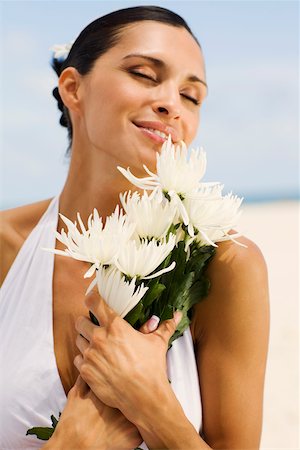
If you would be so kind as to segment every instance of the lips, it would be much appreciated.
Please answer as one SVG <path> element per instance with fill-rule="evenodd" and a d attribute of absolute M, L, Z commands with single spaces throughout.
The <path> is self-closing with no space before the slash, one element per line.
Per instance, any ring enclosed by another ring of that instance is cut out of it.
<path fill-rule="evenodd" d="M 161 122 L 153 121 L 133 121 L 134 125 L 141 129 L 145 134 L 154 140 L 160 143 L 166 141 L 171 134 L 171 139 L 173 143 L 179 142 L 179 136 L 177 131 L 172 127 L 165 124 Z"/>

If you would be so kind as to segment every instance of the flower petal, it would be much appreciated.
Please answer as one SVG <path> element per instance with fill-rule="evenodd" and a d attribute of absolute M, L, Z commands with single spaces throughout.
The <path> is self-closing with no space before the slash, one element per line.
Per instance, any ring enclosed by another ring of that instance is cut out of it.
<path fill-rule="evenodd" d="M 84 278 L 90 278 L 95 272 L 96 268 L 96 264 L 93 264 L 87 271 L 84 275 Z"/>
<path fill-rule="evenodd" d="M 93 289 L 97 284 L 97 278 L 95 277 L 90 284 L 87 289 L 85 295 L 88 295 Z"/>
<path fill-rule="evenodd" d="M 162 275 L 163 274 L 168 272 L 174 269 L 176 265 L 176 263 L 174 260 L 171 265 L 166 268 L 163 269 L 151 275 L 142 278 L 145 279 L 151 279 Z"/>

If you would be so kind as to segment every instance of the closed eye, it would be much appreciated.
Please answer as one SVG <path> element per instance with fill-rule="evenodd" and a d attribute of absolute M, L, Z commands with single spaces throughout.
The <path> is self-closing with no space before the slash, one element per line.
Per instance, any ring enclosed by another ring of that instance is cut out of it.
<path fill-rule="evenodd" d="M 151 81 L 154 83 L 158 83 L 159 81 L 155 78 L 145 73 L 130 69 L 129 72 L 130 73 L 135 76 Z M 186 94 L 182 93 L 181 96 L 188 100 L 197 106 L 198 106 L 202 103 L 199 101 L 195 98 Z"/>
<path fill-rule="evenodd" d="M 189 96 L 185 94 L 181 94 L 182 96 L 193 103 L 198 106 L 200 105 L 200 100 L 199 102 L 196 98 Z"/>
<path fill-rule="evenodd" d="M 132 70 L 130 70 L 130 73 L 136 76 L 150 80 L 156 83 L 157 83 L 157 80 L 153 77 L 149 76 L 151 75 L 144 74 L 144 73 Z"/>

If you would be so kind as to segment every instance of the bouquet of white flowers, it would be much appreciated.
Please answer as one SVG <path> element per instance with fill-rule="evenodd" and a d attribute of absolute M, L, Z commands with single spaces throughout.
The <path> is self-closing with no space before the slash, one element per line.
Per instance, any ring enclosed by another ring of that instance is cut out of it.
<path fill-rule="evenodd" d="M 239 237 L 238 233 L 228 234 L 236 224 L 240 213 L 239 209 L 242 199 L 230 194 L 222 196 L 223 186 L 218 183 L 206 183 L 200 182 L 206 170 L 206 154 L 201 150 L 191 150 L 190 155 L 183 141 L 175 148 L 170 137 L 162 146 L 161 153 L 157 153 L 157 174 L 152 173 L 144 166 L 148 176 L 141 179 L 135 177 L 128 169 L 117 167 L 123 175 L 143 193 L 137 191 L 120 194 L 121 210 L 118 205 L 112 215 L 106 218 L 105 224 L 96 209 L 90 216 L 86 227 L 78 213 L 78 224 L 60 215 L 67 227 L 67 231 L 56 232 L 56 238 L 66 246 L 65 250 L 47 249 L 55 253 L 88 262 L 92 265 L 85 274 L 86 278 L 93 277 L 87 293 L 97 286 L 99 293 L 110 307 L 137 329 L 154 314 L 162 320 L 170 319 L 176 309 L 182 311 L 182 318 L 169 344 L 179 337 L 190 324 L 192 313 L 192 307 L 206 296 L 209 290 L 209 281 L 205 275 L 205 270 L 215 251 L 218 242 Z M 58 420 L 51 415 L 52 428 L 36 427 L 28 429 L 27 434 L 34 434 L 40 439 L 47 440 L 51 437 Z M 91 320 L 98 326 L 97 318 L 90 312 Z"/>
<path fill-rule="evenodd" d="M 91 266 L 84 277 L 94 277 L 87 292 L 97 286 L 100 294 L 107 304 L 137 329 L 150 318 L 153 314 L 164 320 L 172 317 L 175 310 L 181 310 L 183 314 L 182 319 L 170 343 L 184 332 L 190 323 L 192 306 L 207 295 L 209 288 L 209 282 L 204 273 L 208 262 L 215 252 L 216 242 L 229 239 L 234 240 L 239 234 L 228 234 L 237 223 L 241 199 L 231 194 L 222 196 L 223 186 L 218 183 L 206 183 L 200 182 L 206 170 L 206 154 L 201 150 L 191 150 L 190 155 L 183 141 L 175 147 L 169 137 L 157 155 L 157 174 L 152 173 L 144 166 L 148 176 L 140 179 L 135 177 L 129 170 L 119 167 L 120 172 L 140 191 L 120 193 L 120 200 L 123 210 L 117 206 L 113 214 L 106 218 L 105 224 L 96 209 L 91 213 L 86 228 L 78 212 L 78 225 L 61 215 L 63 221 L 69 230 L 56 233 L 56 238 L 66 246 L 65 250 L 50 250 L 58 254 L 89 262 Z M 97 319 L 91 314 L 92 321 L 98 325 Z"/>

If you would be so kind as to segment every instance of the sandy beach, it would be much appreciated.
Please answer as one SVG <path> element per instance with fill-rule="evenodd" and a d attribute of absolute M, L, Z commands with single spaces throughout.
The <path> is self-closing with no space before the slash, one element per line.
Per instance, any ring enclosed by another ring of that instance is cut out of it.
<path fill-rule="evenodd" d="M 244 205 L 239 230 L 245 235 L 251 239 L 261 248 L 268 266 L 270 291 L 271 323 L 270 340 L 265 389 L 263 433 L 261 443 L 261 449 L 300 449 L 299 431 L 299 291 L 299 203 L 295 201 L 284 201 L 282 202 L 264 203 Z"/>

